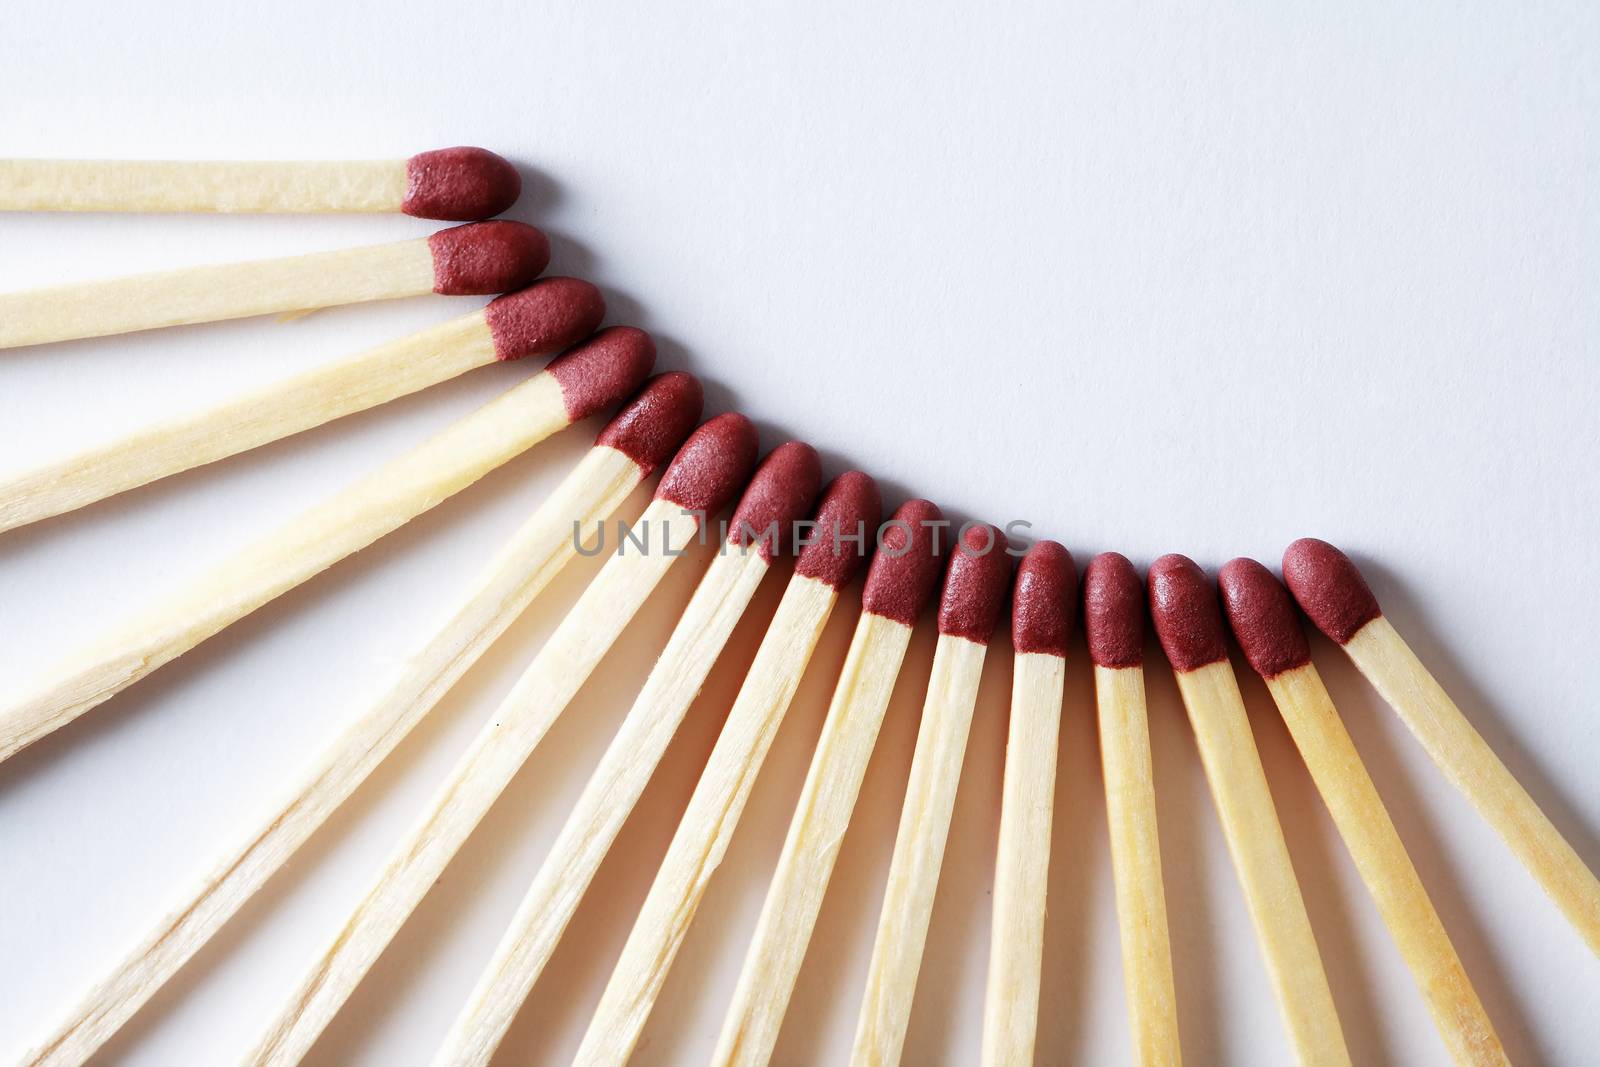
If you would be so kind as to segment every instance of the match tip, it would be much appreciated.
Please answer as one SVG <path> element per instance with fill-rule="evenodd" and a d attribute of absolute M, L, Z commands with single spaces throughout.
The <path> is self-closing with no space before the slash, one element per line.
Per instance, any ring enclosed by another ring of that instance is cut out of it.
<path fill-rule="evenodd" d="M 603 330 L 557 357 L 546 368 L 559 384 L 569 418 L 575 422 L 604 410 L 628 398 L 650 374 L 655 362 L 655 345 L 649 334 L 635 327 L 615 326 Z"/>
<path fill-rule="evenodd" d="M 702 512 L 707 518 L 720 511 L 746 482 L 755 463 L 758 449 L 758 433 L 748 418 L 736 413 L 726 413 L 708 420 L 690 435 L 669 464 L 655 493 L 656 498 L 677 504 L 688 511 Z"/>
<path fill-rule="evenodd" d="M 1236 639 L 1252 667 L 1266 679 L 1310 663 L 1310 650 L 1294 604 L 1285 588 L 1263 565 L 1253 559 L 1236 558 L 1220 569 L 1218 582 L 1226 614 Z"/>
<path fill-rule="evenodd" d="M 531 284 L 548 265 L 551 250 L 546 235 L 536 228 L 519 222 L 497 220 L 467 224 L 438 231 L 427 239 L 434 267 L 434 292 L 443 295 L 480 295 L 506 293 Z"/>
<path fill-rule="evenodd" d="M 1142 666 L 1146 606 L 1141 579 L 1131 562 L 1120 553 L 1108 552 L 1097 556 L 1089 563 L 1084 575 L 1084 612 L 1086 637 L 1092 662 L 1098 666 L 1114 669 Z"/>
<path fill-rule="evenodd" d="M 522 290 L 499 297 L 485 306 L 484 315 L 492 336 L 497 359 L 507 361 L 537 354 L 551 354 L 574 345 L 594 332 L 604 317 L 605 301 L 597 288 L 584 280 L 559 276 L 540 280 Z"/>
<path fill-rule="evenodd" d="M 768 561 L 792 547 L 794 524 L 807 516 L 817 495 L 821 480 L 820 460 L 814 448 L 802 442 L 791 441 L 778 446 L 763 460 L 741 498 L 730 523 L 728 543 L 745 546 L 754 544 L 758 552 Z"/>
<path fill-rule="evenodd" d="M 1011 583 L 1012 563 L 1005 535 L 995 526 L 984 524 L 971 524 L 966 526 L 951 554 L 938 616 L 938 629 L 941 634 L 961 637 L 985 645 L 992 635 L 1004 607 Z"/>
<path fill-rule="evenodd" d="M 942 520 L 940 509 L 928 500 L 914 499 L 903 503 L 879 533 L 878 548 L 868 572 L 862 596 L 862 610 L 909 626 L 913 626 L 932 593 L 940 573 L 940 556 L 934 534 Z"/>
<path fill-rule="evenodd" d="M 407 188 L 401 207 L 403 213 L 421 218 L 450 221 L 470 221 L 490 218 L 511 207 L 521 194 L 521 176 L 510 162 L 497 154 L 481 148 L 462 146 L 419 153 L 407 160 Z"/>
<path fill-rule="evenodd" d="M 1359 570 L 1345 554 L 1327 542 L 1312 538 L 1301 538 L 1286 548 L 1282 561 L 1284 580 L 1301 608 L 1321 632 L 1342 646 L 1368 623 L 1382 614 L 1377 601 Z"/>
<path fill-rule="evenodd" d="M 663 464 L 684 441 L 699 419 L 703 404 L 703 389 L 694 376 L 684 372 L 667 372 L 649 380 L 628 404 L 609 421 L 596 439 L 596 445 L 610 447 L 628 456 L 647 477 Z"/>
<path fill-rule="evenodd" d="M 881 495 L 874 479 L 862 472 L 852 470 L 841 474 L 830 483 L 817 510 L 808 542 L 801 552 L 795 568 L 798 574 L 824 582 L 837 590 L 849 582 L 870 552 L 881 518 Z"/>
<path fill-rule="evenodd" d="M 1215 588 L 1200 567 L 1187 557 L 1177 554 L 1160 557 L 1150 568 L 1147 580 L 1151 616 L 1159 639 L 1170 663 L 1179 672 L 1191 671 L 1227 659 L 1224 625 Z"/>
<path fill-rule="evenodd" d="M 1023 653 L 1044 653 L 1064 657 L 1076 616 L 1077 576 L 1075 562 L 1067 548 L 1053 541 L 1043 540 L 1031 547 L 1018 566 L 1013 595 L 1012 632 L 1014 650 Z"/>

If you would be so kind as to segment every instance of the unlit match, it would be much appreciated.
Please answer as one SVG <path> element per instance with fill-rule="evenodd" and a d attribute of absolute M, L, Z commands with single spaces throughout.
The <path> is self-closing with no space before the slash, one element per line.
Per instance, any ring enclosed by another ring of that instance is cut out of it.
<path fill-rule="evenodd" d="M 518 222 L 498 220 L 444 229 L 426 238 L 289 257 L 192 267 L 0 294 L 0 349 L 421 295 L 481 295 L 507 292 L 529 285 L 549 263 L 549 242 L 541 231 Z"/>
<path fill-rule="evenodd" d="M 173 161 L 0 159 L 0 211 L 196 213 L 402 213 L 429 220 L 472 221 L 490 218 L 511 207 L 521 193 L 521 178 L 512 163 L 485 149 L 463 146 L 424 152 L 403 160 L 335 161 Z"/>
<path fill-rule="evenodd" d="M 904 503 L 883 530 L 881 549 L 873 559 L 862 594 L 862 608 L 796 809 L 711 1062 L 756 1067 L 770 1062 L 790 998 L 915 625 L 940 576 L 940 558 L 933 532 L 943 520 L 938 508 L 924 499 Z"/>
<path fill-rule="evenodd" d="M 759 528 L 775 521 L 786 527 L 805 517 L 810 501 L 803 492 L 772 495 L 767 478 L 758 477 L 737 508 L 731 525 L 735 535 L 708 569 L 663 652 L 550 851 L 484 973 L 434 1060 L 437 1066 L 487 1064 L 537 980 L 605 856 L 636 803 L 772 561 L 772 553 L 736 534 L 743 527 Z M 865 475 L 849 472 L 834 483 L 823 504 L 819 524 L 876 526 L 876 516 L 842 514 L 850 504 L 872 505 L 877 490 Z M 810 447 L 792 443 L 776 450 L 768 462 L 774 470 L 789 469 L 797 488 L 814 479 L 808 470 L 815 463 Z"/>
<path fill-rule="evenodd" d="M 1009 591 L 1012 566 L 1003 534 L 993 526 L 972 526 L 952 550 L 938 617 L 939 633 L 911 769 L 852 1050 L 851 1063 L 891 1067 L 899 1062 L 911 1011 L 986 651 Z"/>
<path fill-rule="evenodd" d="M 1296 600 L 1317 628 L 1345 649 L 1360 671 L 1393 708 L 1437 766 L 1500 835 L 1570 921 L 1594 953 L 1600 957 L 1600 883 L 1389 622 L 1356 566 L 1336 547 L 1308 537 L 1291 544 L 1282 558 L 1285 580 Z"/>
<path fill-rule="evenodd" d="M 1029 550 L 1017 569 L 1012 607 L 1013 680 L 995 880 L 981 1060 L 985 1067 L 1007 1067 L 1033 1063 L 1037 1028 L 1059 730 L 1064 691 L 1067 644 L 1077 612 L 1077 573 L 1071 554 L 1053 541 L 1040 541 Z"/>
<path fill-rule="evenodd" d="M 821 527 L 803 553 L 752 662 L 582 1040 L 576 1063 L 623 1065 L 631 1055 L 712 876 L 722 860 L 766 756 L 839 595 L 839 588 L 856 570 L 867 546 L 838 541 Z M 820 523 L 851 530 L 863 523 L 876 527 L 881 505 L 875 484 L 865 476 L 851 472 L 835 482 Z M 759 532 L 770 528 L 766 514 L 755 513 L 749 526 L 735 526 L 732 536 L 746 543 L 759 539 L 762 552 L 783 551 L 789 544 L 787 531 L 777 526 L 775 538 Z M 800 496 L 774 499 L 766 506 L 779 514 L 793 512 Z"/>
<path fill-rule="evenodd" d="M 1084 575 L 1084 625 L 1094 673 L 1101 752 L 1125 991 L 1135 1062 L 1143 1067 L 1175 1067 L 1182 1062 L 1171 951 L 1163 882 L 1143 662 L 1145 598 L 1140 577 L 1125 556 L 1107 552 L 1092 560 Z"/>
<path fill-rule="evenodd" d="M 544 279 L 519 292 L 500 297 L 482 309 L 344 360 L 250 392 L 207 410 L 160 424 L 0 482 L 0 532 L 62 514 L 136 487 L 240 453 L 415 392 L 490 363 L 556 353 L 586 338 L 599 326 L 605 307 L 598 290 L 586 281 L 561 277 Z"/>
<path fill-rule="evenodd" d="M 623 400 L 638 387 L 653 365 L 654 347 L 647 334 L 632 330 L 608 333 L 567 352 L 536 375 L 438 433 L 434 437 L 227 558 L 47 672 L 43 679 L 0 708 L 0 761 L 74 719 L 261 606 L 426 511 L 556 431 Z"/>
<path fill-rule="evenodd" d="M 1224 626 L 1215 589 L 1200 568 L 1185 556 L 1167 555 L 1151 566 L 1148 581 L 1151 613 L 1159 639 L 1175 672 L 1214 800 L 1289 1036 L 1301 1064 L 1348 1067 L 1350 1060 L 1327 979 L 1226 648 Z"/>
<path fill-rule="evenodd" d="M 430 641 L 412 656 L 396 681 L 309 765 L 281 803 L 274 805 L 209 866 L 206 876 L 174 897 L 178 901 L 19 1061 L 28 1067 L 75 1067 L 88 1059 L 269 879 L 355 790 L 575 555 L 572 525 L 602 521 L 679 446 L 700 417 L 702 390 L 693 376 L 675 372 L 655 377 L 602 431 L 592 449 L 481 572 Z"/>
<path fill-rule="evenodd" d="M 1253 559 L 1235 559 L 1222 569 L 1218 580 L 1232 629 L 1251 666 L 1262 676 L 1388 928 L 1419 987 L 1454 1061 L 1464 1065 L 1503 1065 L 1510 1062 L 1343 723 L 1310 658 L 1310 650 L 1289 594 L 1271 573 Z"/>
<path fill-rule="evenodd" d="M 659 538 L 657 550 L 612 554 L 468 748 L 411 829 L 395 849 L 342 928 L 321 953 L 244 1062 L 259 1065 L 298 1064 L 538 744 L 687 545 L 700 534 L 701 524 L 730 500 L 749 473 L 755 457 L 755 430 L 743 416 L 728 414 L 707 422 L 681 447 L 640 519 Z"/>

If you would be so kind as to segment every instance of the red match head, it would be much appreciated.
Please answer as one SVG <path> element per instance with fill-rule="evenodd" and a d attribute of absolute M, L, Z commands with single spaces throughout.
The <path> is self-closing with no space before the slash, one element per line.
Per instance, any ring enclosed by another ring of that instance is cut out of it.
<path fill-rule="evenodd" d="M 576 421 L 605 410 L 630 396 L 652 371 L 656 347 L 648 334 L 634 327 L 618 326 L 601 331 L 579 345 L 567 350 L 550 363 L 545 370 L 558 381 L 569 418 Z"/>
<path fill-rule="evenodd" d="M 796 567 L 797 574 L 822 581 L 837 590 L 850 581 L 870 552 L 881 518 L 881 495 L 874 479 L 860 471 L 848 471 L 833 480 L 825 491 L 815 516 L 809 542 L 801 551 Z"/>
<path fill-rule="evenodd" d="M 497 358 L 506 361 L 536 354 L 551 354 L 574 345 L 594 332 L 604 317 L 606 304 L 598 289 L 587 281 L 561 276 L 539 280 L 526 288 L 500 297 L 490 302 L 483 312 L 492 337 Z"/>
<path fill-rule="evenodd" d="M 596 445 L 610 447 L 628 456 L 647 476 L 664 463 L 685 440 L 699 419 L 703 403 L 703 390 L 695 376 L 682 372 L 667 372 L 650 379 L 628 405 L 609 421 L 596 439 Z"/>
<path fill-rule="evenodd" d="M 984 524 L 968 524 L 952 550 L 938 616 L 938 630 L 943 635 L 958 636 L 985 645 L 992 635 L 1005 604 L 1012 578 L 1012 560 L 1007 551 L 1008 544 L 1003 533 L 995 526 Z"/>
<path fill-rule="evenodd" d="M 515 167 L 503 157 L 481 148 L 463 146 L 423 152 L 407 160 L 407 189 L 400 209 L 405 213 L 420 218 L 454 221 L 469 221 L 489 218 L 513 206 L 521 191 L 521 179 Z"/>
<path fill-rule="evenodd" d="M 821 480 L 820 459 L 812 447 L 802 442 L 791 441 L 778 446 L 763 461 L 740 500 L 730 523 L 728 542 L 735 545 L 754 545 L 761 556 L 769 562 L 792 545 L 794 524 L 808 515 L 817 495 Z"/>
<path fill-rule="evenodd" d="M 1215 588 L 1202 570 L 1189 558 L 1175 553 L 1160 558 L 1150 568 L 1147 579 L 1151 614 L 1159 640 L 1172 666 L 1179 672 L 1191 671 L 1227 659 L 1224 625 Z"/>
<path fill-rule="evenodd" d="M 1314 538 L 1303 538 L 1292 543 L 1283 555 L 1284 580 L 1301 608 L 1319 630 L 1342 646 L 1368 623 L 1383 614 L 1367 583 L 1351 560 L 1335 546 Z"/>
<path fill-rule="evenodd" d="M 1077 574 L 1075 562 L 1067 548 L 1053 541 L 1045 540 L 1037 543 L 1030 548 L 1018 566 L 1013 593 L 1012 634 L 1015 652 L 1044 653 L 1064 657 L 1077 612 Z"/>
<path fill-rule="evenodd" d="M 1224 607 L 1234 635 L 1251 666 L 1266 679 L 1310 663 L 1310 649 L 1300 622 L 1299 613 L 1285 588 L 1264 566 L 1252 559 L 1238 557 L 1221 568 L 1218 582 Z"/>
<path fill-rule="evenodd" d="M 1120 553 L 1108 552 L 1096 556 L 1087 567 L 1084 576 L 1084 613 L 1086 637 L 1092 662 L 1101 667 L 1116 669 L 1142 666 L 1146 606 L 1142 582 L 1131 562 Z"/>
<path fill-rule="evenodd" d="M 902 504 L 882 530 L 877 551 L 868 572 L 862 596 L 863 611 L 912 626 L 933 592 L 941 571 L 938 547 L 934 534 L 943 520 L 939 508 L 927 500 L 914 499 Z"/>
<path fill-rule="evenodd" d="M 434 292 L 444 295 L 478 295 L 504 293 L 519 289 L 532 283 L 548 265 L 550 254 L 549 240 L 542 231 L 519 222 L 497 220 L 459 226 L 438 231 L 427 239 L 434 269 Z"/>
<path fill-rule="evenodd" d="M 758 448 L 757 431 L 748 418 L 736 413 L 726 413 L 708 420 L 690 435 L 669 464 L 655 492 L 655 499 L 670 501 L 691 512 L 700 512 L 708 517 L 718 512 L 732 500 L 749 477 L 756 460 Z"/>

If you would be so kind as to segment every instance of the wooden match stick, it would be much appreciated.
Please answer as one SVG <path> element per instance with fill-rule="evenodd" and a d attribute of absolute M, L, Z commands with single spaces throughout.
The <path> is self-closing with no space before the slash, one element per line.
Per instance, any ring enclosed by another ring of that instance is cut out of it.
<path fill-rule="evenodd" d="M 171 475 L 231 456 L 414 392 L 490 363 L 561 351 L 591 334 L 604 316 L 604 304 L 592 284 L 556 276 L 495 300 L 484 308 L 345 360 L 251 392 L 201 412 L 157 425 L 0 482 L 0 532 L 61 514 Z"/>
<path fill-rule="evenodd" d="M 48 672 L 43 679 L 0 708 L 0 760 L 66 724 L 263 605 L 429 509 L 554 432 L 626 398 L 650 371 L 655 349 L 647 334 L 630 327 L 604 332 L 558 358 L 548 368 L 414 448 L 214 566 Z"/>
<path fill-rule="evenodd" d="M 1143 1067 L 1176 1067 L 1182 1063 L 1172 961 L 1162 875 L 1143 663 L 1145 600 L 1141 579 L 1127 558 L 1117 553 L 1103 553 L 1090 562 L 1084 577 L 1085 630 L 1094 672 L 1101 751 L 1126 998 L 1135 1062 Z"/>
<path fill-rule="evenodd" d="M 1444 775 L 1471 802 L 1539 882 L 1595 954 L 1600 957 L 1600 882 L 1495 754 L 1389 622 L 1356 566 L 1336 547 L 1310 537 L 1292 543 L 1282 559 L 1285 580 L 1298 603 L 1318 629 L 1345 649 L 1360 671 L 1394 709 Z"/>
<path fill-rule="evenodd" d="M 289 213 L 394 212 L 434 220 L 471 221 L 489 218 L 509 208 L 521 193 L 521 179 L 513 164 L 492 152 L 476 147 L 455 147 L 424 152 L 405 160 L 274 162 L 71 160 L 0 159 L 0 211 Z"/>
<path fill-rule="evenodd" d="M 704 424 L 677 453 L 638 523 L 650 539 L 648 549 L 630 551 L 621 543 L 456 764 L 419 819 L 394 850 L 358 905 L 318 958 L 244 1063 L 285 1065 L 299 1063 L 585 681 L 674 562 L 712 514 L 721 510 L 749 474 L 756 452 L 756 431 L 745 417 L 727 413 Z"/>
<path fill-rule="evenodd" d="M 1289 1036 L 1303 1066 L 1351 1064 L 1330 989 L 1237 684 L 1227 656 L 1224 626 L 1215 588 L 1195 562 L 1176 554 L 1162 557 L 1151 566 L 1148 578 L 1150 609 L 1158 636 L 1174 669 L 1218 813 Z"/>
<path fill-rule="evenodd" d="M 712 563 L 637 699 L 564 826 L 478 984 L 436 1056 L 435 1065 L 487 1065 L 543 969 L 606 854 L 637 801 L 753 593 L 771 565 L 771 554 L 740 538 Z M 837 478 L 825 495 L 816 520 L 822 542 L 807 546 L 796 568 L 841 587 L 876 530 L 880 504 L 875 483 L 861 472 L 849 472 Z M 799 493 L 782 501 L 748 494 L 733 519 L 733 529 L 761 529 L 776 521 L 786 528 L 806 514 Z M 852 540 L 834 554 L 834 531 Z M 783 506 L 785 514 L 773 513 L 773 505 Z"/>
<path fill-rule="evenodd" d="M 587 1065 L 625 1063 L 634 1049 L 710 880 L 723 858 L 762 765 L 844 583 L 855 572 L 862 555 L 858 546 L 846 550 L 829 531 L 817 530 L 817 539 L 806 548 L 768 627 L 583 1038 L 575 1061 Z M 838 511 L 823 521 L 845 520 L 846 526 L 877 516 L 879 507 L 876 488 L 857 482 L 836 498 Z M 761 534 L 768 551 L 783 550 L 787 532 L 780 529 L 776 538 Z M 749 540 L 750 531 L 735 529 L 735 536 Z"/>
<path fill-rule="evenodd" d="M 1257 561 L 1240 558 L 1223 567 L 1218 580 L 1232 630 L 1252 667 L 1262 676 L 1390 932 L 1424 996 L 1454 1061 L 1464 1065 L 1503 1065 L 1510 1062 L 1426 892 L 1326 688 L 1315 669 L 1296 608 L 1282 585 Z"/>
<path fill-rule="evenodd" d="M 521 223 L 499 220 L 444 229 L 427 238 L 289 257 L 200 266 L 0 294 L 0 349 L 200 323 L 436 293 L 443 295 L 476 295 L 506 292 L 528 286 L 548 264 L 549 244 L 543 232 Z"/>
<path fill-rule="evenodd" d="M 925 499 L 903 503 L 881 534 L 881 546 L 870 567 L 862 597 L 862 609 L 783 848 L 712 1059 L 713 1065 L 764 1065 L 769 1062 L 888 705 L 916 623 L 941 574 L 933 531 L 943 522 L 939 509 Z"/>
<path fill-rule="evenodd" d="M 703 396 L 698 382 L 689 375 L 674 371 L 654 378 L 601 432 L 594 447 L 482 571 L 430 641 L 411 657 L 397 681 L 310 764 L 286 795 L 213 861 L 205 877 L 175 897 L 177 902 L 19 1061 L 27 1067 L 77 1067 L 99 1049 L 307 840 L 486 651 L 577 552 L 572 526 L 604 521 L 679 446 L 698 420 Z"/>
<path fill-rule="evenodd" d="M 1071 554 L 1055 541 L 1040 541 L 1030 549 L 1018 567 L 1013 595 L 1012 626 L 1014 669 L 997 857 L 981 1061 L 987 1067 L 1030 1064 L 1034 1061 L 1061 707 L 1063 702 L 1067 645 L 1077 610 L 1077 573 Z"/>
<path fill-rule="evenodd" d="M 1003 534 L 993 526 L 969 526 L 952 552 L 938 616 L 939 634 L 873 950 L 851 1058 L 852 1064 L 892 1067 L 899 1062 L 910 1016 L 985 654 L 1009 590 L 1012 566 Z"/>

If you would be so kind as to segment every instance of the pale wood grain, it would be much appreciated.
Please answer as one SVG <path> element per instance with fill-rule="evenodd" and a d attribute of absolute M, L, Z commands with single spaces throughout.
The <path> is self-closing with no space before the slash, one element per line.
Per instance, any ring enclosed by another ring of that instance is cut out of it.
<path fill-rule="evenodd" d="M 1056 654 L 1018 651 L 1015 655 L 993 899 L 993 910 L 981 1053 L 983 1067 L 1027 1067 L 1033 1063 L 1037 1026 L 1057 761 L 1066 661 Z"/>
<path fill-rule="evenodd" d="M 62 514 L 139 486 L 243 452 L 426 388 L 497 360 L 494 341 L 481 310 L 369 350 L 354 357 L 259 388 L 205 410 L 152 426 L 121 438 L 0 481 L 0 532 Z"/>
<path fill-rule="evenodd" d="M 549 852 L 488 965 L 433 1061 L 438 1065 L 487 1065 L 545 966 L 605 856 L 640 797 L 712 667 L 770 567 L 756 550 L 729 546 L 707 570 L 662 653 Z"/>
<path fill-rule="evenodd" d="M 591 1021 L 575 1061 L 587 1065 L 624 1064 L 631 1055 L 707 886 L 725 853 L 761 767 L 839 594 L 827 583 L 797 574 L 791 579 L 759 647 Z"/>
<path fill-rule="evenodd" d="M 911 627 L 879 615 L 864 612 L 858 623 L 750 946 L 711 1063 L 755 1067 L 770 1062 L 784 1016 L 912 634 Z"/>
<path fill-rule="evenodd" d="M 0 349 L 117 334 L 158 328 L 312 309 L 425 294 L 435 290 L 435 266 L 427 238 L 273 259 L 208 265 L 0 294 Z"/>
<path fill-rule="evenodd" d="M 410 830 L 394 850 L 355 909 L 289 997 L 244 1062 L 255 1065 L 298 1064 L 317 1039 L 580 688 L 681 552 L 623 552 L 611 556 L 467 749 Z M 654 500 L 640 520 L 662 535 L 664 543 L 683 548 L 698 534 L 698 519 L 669 500 Z"/>
<path fill-rule="evenodd" d="M 294 213 L 400 211 L 408 188 L 408 160 L 332 161 L 169 161 L 0 159 L 0 211 Z"/>
<path fill-rule="evenodd" d="M 1314 666 L 1309 663 L 1265 680 L 1271 694 L 1388 929 L 1421 991 L 1453 1059 L 1459 1064 L 1485 1067 L 1508 1064 L 1507 1056 L 1338 713 Z"/>
<path fill-rule="evenodd" d="M 175 896 L 176 902 L 63 1016 L 18 1062 L 29 1067 L 74 1067 L 84 1062 L 241 908 L 357 788 L 575 555 L 573 525 L 600 521 L 617 509 L 642 479 L 642 471 L 631 458 L 606 446 L 596 446 L 483 569 L 427 644 L 412 655 L 396 681 L 313 760 L 284 794 L 208 865 L 204 876 Z"/>
<path fill-rule="evenodd" d="M 1160 850 L 1143 667 L 1110 668 L 1097 665 L 1094 670 L 1102 762 L 1126 999 L 1135 1062 L 1144 1067 L 1178 1067 L 1182 1060 Z"/>
<path fill-rule="evenodd" d="M 426 511 L 571 422 L 558 381 L 544 371 L 454 423 L 424 443 L 383 466 L 209 569 L 47 672 L 44 677 L 0 708 L 0 761 L 73 720 L 261 606 Z"/>
<path fill-rule="evenodd" d="M 1600 957 L 1600 879 L 1591 871 L 1492 750 L 1384 616 L 1367 623 L 1344 646 L 1358 668 L 1388 702 L 1450 782 L 1463 793 L 1504 840 L 1573 925 L 1593 952 Z"/>
<path fill-rule="evenodd" d="M 938 639 L 870 964 L 865 992 L 852 1047 L 851 1063 L 857 1067 L 892 1067 L 899 1063 L 910 1016 L 987 646 L 959 636 L 945 634 Z"/>
<path fill-rule="evenodd" d="M 1176 674 L 1220 820 L 1286 1028 L 1300 1063 L 1309 1067 L 1347 1067 L 1351 1062 L 1318 948 L 1231 665 L 1224 661 Z"/>

